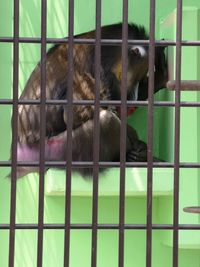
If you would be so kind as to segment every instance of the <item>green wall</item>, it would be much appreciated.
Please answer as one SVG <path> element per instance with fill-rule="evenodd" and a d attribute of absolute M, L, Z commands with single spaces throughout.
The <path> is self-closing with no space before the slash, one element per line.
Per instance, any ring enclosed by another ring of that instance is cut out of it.
<path fill-rule="evenodd" d="M 142 224 L 146 223 L 146 169 L 127 170 L 126 185 L 125 222 Z M 160 170 L 154 169 L 153 214 L 153 223 L 165 224 L 172 223 L 173 187 L 173 170 L 164 169 Z M 46 191 L 44 199 L 44 223 L 64 223 L 64 213 L 65 177 L 62 171 L 50 170 L 46 176 Z M 99 218 L 99 223 L 118 223 L 119 217 L 118 211 L 119 207 L 119 171 L 115 169 L 107 172 L 104 176 L 100 177 Z M 154 154 L 166 160 L 173 161 L 173 146 L 174 112 L 173 108 L 166 107 L 164 108 L 155 108 L 154 125 Z M 38 203 L 38 176 L 33 174 L 17 181 L 17 206 L 16 223 L 37 223 Z M 181 160 L 192 162 L 199 161 L 199 108 L 181 108 Z M 180 172 L 180 223 L 192 223 L 199 224 L 200 220 L 199 215 L 183 214 L 182 207 L 200 204 L 199 169 L 182 170 Z M 72 180 L 72 223 L 91 223 L 92 197 L 92 182 L 75 176 Z M 15 259 L 15 267 L 31 267 L 36 266 L 37 254 L 37 230 L 16 230 Z M 71 230 L 70 267 L 90 267 L 91 251 L 91 230 Z M 41 5 L 39 0 L 20 0 L 20 37 L 40 37 L 40 23 Z M 140 267 L 145 266 L 146 230 L 125 230 L 125 267 L 136 266 Z M 199 231 L 180 231 L 179 254 L 179 267 L 200 267 L 200 238 Z M 56 267 L 63 266 L 64 244 L 64 230 L 44 230 L 44 240 L 43 267 Z M 98 267 L 116 267 L 118 260 L 118 230 L 98 230 Z M 61 0 L 48 0 L 47 27 L 48 37 L 62 37 L 67 36 L 67 1 Z M 172 232 L 168 230 L 153 230 L 153 253 L 152 257 L 153 267 L 167 267 L 172 266 Z M 19 91 L 23 90 L 26 81 L 40 57 L 40 44 L 24 44 L 20 43 L 19 58 Z M 0 43 L 0 98 L 12 98 L 12 44 Z M 75 0 L 75 34 L 95 28 L 95 1 Z M 165 19 L 176 8 L 176 2 L 172 0 L 165 1 L 159 0 L 156 4 L 156 38 L 175 39 L 175 20 L 168 28 L 164 27 Z M 4 105 L 0 105 L 0 160 L 7 160 L 9 156 L 11 137 L 10 125 L 11 107 Z M 183 79 L 199 79 L 199 64 L 200 54 L 198 48 L 183 48 L 183 56 L 182 73 Z M 10 181 L 4 178 L 8 172 L 8 168 L 0 168 L 0 223 L 9 223 L 10 203 Z M 148 29 L 149 19 L 149 0 L 129 0 L 129 21 L 145 25 Z M 197 40 L 200 36 L 199 31 L 199 9 L 191 8 L 184 11 L 183 30 L 183 38 Z M 12 36 L 13 1 L 0 1 L 0 37 L 7 36 Z M 121 1 L 115 0 L 102 0 L 102 25 L 121 21 Z M 140 121 L 146 121 L 146 109 L 140 107 L 128 121 L 137 129 L 141 139 L 146 140 L 146 124 L 141 125 Z M 8 267 L 9 231 L 0 229 L 0 267 Z M 159 100 L 173 100 L 173 93 L 163 90 L 154 97 Z M 199 101 L 199 94 L 187 92 L 181 95 L 183 101 Z M 200 1 L 196 0 L 183 1 L 184 6 L 194 6 L 200 9 Z M 170 58 L 176 52 L 172 47 L 169 52 Z"/>

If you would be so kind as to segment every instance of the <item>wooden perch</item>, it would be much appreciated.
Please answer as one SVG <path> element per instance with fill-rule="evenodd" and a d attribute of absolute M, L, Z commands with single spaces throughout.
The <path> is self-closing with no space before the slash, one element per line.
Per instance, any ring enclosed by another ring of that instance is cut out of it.
<path fill-rule="evenodd" d="M 200 214 L 200 206 L 195 206 L 197 207 L 186 207 L 182 210 L 185 212 L 190 213 L 195 213 Z"/>
<path fill-rule="evenodd" d="M 183 91 L 200 91 L 200 81 L 198 80 L 182 80 L 180 86 L 180 90 Z M 170 89 L 171 90 L 175 90 L 176 85 L 176 81 L 174 80 L 169 80 L 166 84 L 166 88 Z"/>

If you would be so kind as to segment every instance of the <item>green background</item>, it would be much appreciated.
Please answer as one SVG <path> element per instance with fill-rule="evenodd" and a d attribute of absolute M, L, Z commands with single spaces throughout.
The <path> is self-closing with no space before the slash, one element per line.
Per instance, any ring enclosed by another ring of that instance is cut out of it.
<path fill-rule="evenodd" d="M 125 223 L 146 224 L 146 184 L 147 170 L 134 168 L 126 171 Z M 160 224 L 172 223 L 173 205 L 173 169 L 161 168 L 153 171 L 153 223 Z M 64 223 L 64 215 L 65 175 L 63 171 L 49 170 L 45 178 L 44 217 L 44 223 Z M 115 168 L 106 172 L 100 179 L 98 217 L 98 223 L 119 223 L 119 170 Z M 173 162 L 174 116 L 174 108 L 164 107 L 154 109 L 154 154 L 166 160 Z M 37 223 L 38 217 L 38 175 L 32 174 L 17 181 L 16 223 Z M 199 162 L 199 108 L 181 108 L 181 162 Z M 200 216 L 192 214 L 187 214 L 182 211 L 183 207 L 188 206 L 200 205 L 199 169 L 180 169 L 180 194 L 179 223 L 200 224 Z M 72 184 L 71 223 L 92 223 L 92 181 L 73 175 Z M 15 257 L 15 267 L 32 267 L 37 265 L 37 230 L 16 230 Z M 137 266 L 139 267 L 146 266 L 146 230 L 125 230 L 125 267 Z M 41 29 L 41 5 L 39 0 L 22 0 L 20 4 L 20 37 L 40 37 Z M 200 231 L 181 230 L 179 234 L 179 267 L 200 267 Z M 91 230 L 71 230 L 70 257 L 70 267 L 90 267 L 91 251 Z M 98 246 L 97 267 L 116 267 L 118 263 L 118 230 L 98 230 Z M 64 230 L 44 230 L 43 267 L 58 267 L 63 266 L 64 245 Z M 170 0 L 166 1 L 158 0 L 156 4 L 156 39 L 162 38 L 175 40 L 176 19 L 174 11 L 177 2 Z M 48 37 L 62 37 L 67 36 L 68 2 L 63 0 L 56 1 L 48 0 L 47 19 L 47 31 Z M 153 230 L 152 262 L 154 267 L 167 267 L 172 266 L 172 230 Z M 34 67 L 40 58 L 40 45 L 20 43 L 19 52 L 19 91 L 23 90 L 26 82 Z M 0 98 L 12 98 L 12 43 L 0 43 Z M 184 8 L 183 17 L 183 39 L 190 40 L 199 40 L 200 35 L 199 22 L 199 14 L 200 2 L 196 0 L 183 1 Z M 75 33 L 79 33 L 94 29 L 95 25 L 95 1 L 81 0 L 75 0 Z M 11 137 L 10 123 L 12 107 L 0 104 L 0 160 L 7 160 L 9 156 Z M 199 47 L 183 47 L 182 52 L 182 79 L 199 79 L 200 73 L 199 67 L 200 57 Z M 8 168 L 0 168 L 0 223 L 9 223 L 10 203 L 10 181 L 4 177 L 8 174 Z M 149 29 L 149 0 L 129 0 L 129 21 L 144 25 Z M 13 1 L 0 1 L 0 37 L 13 37 Z M 102 0 L 102 25 L 118 22 L 122 20 L 121 0 Z M 141 139 L 146 140 L 146 122 L 147 112 L 146 108 L 139 108 L 128 121 L 136 128 Z M 0 229 L 0 266 L 8 267 L 9 239 L 9 231 Z M 173 79 L 175 64 L 175 48 L 171 47 L 168 51 L 170 72 Z M 199 92 L 183 92 L 180 100 L 187 101 L 199 101 Z M 163 90 L 154 97 L 158 100 L 174 100 L 174 93 Z"/>

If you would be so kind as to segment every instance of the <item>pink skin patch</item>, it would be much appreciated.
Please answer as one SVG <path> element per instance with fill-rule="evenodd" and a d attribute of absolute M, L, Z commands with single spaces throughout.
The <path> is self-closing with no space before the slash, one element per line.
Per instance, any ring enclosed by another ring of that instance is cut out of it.
<path fill-rule="evenodd" d="M 46 140 L 45 141 L 45 159 L 48 160 L 60 160 L 60 156 L 62 157 L 66 142 L 66 134 L 63 134 L 63 133 L 59 135 Z M 39 143 L 29 146 L 25 144 L 20 144 L 18 143 L 17 153 L 17 157 L 18 161 L 39 161 L 39 150 L 40 148 Z"/>
<path fill-rule="evenodd" d="M 32 147 L 26 146 L 28 145 L 23 145 L 18 143 L 17 150 L 17 160 L 20 161 L 30 161 L 32 162 L 39 161 L 38 145 Z M 28 174 L 29 173 L 33 172 L 37 172 L 38 171 L 38 167 L 30 166 L 26 167 L 20 166 L 18 167 L 17 168 L 17 177 L 19 178 L 24 176 Z"/>
<path fill-rule="evenodd" d="M 57 146 L 62 145 L 64 144 L 63 140 L 61 140 L 54 138 L 50 138 L 52 139 L 48 139 L 47 142 L 47 146 L 51 146 L 49 147 L 54 146 L 59 145 Z"/>
<path fill-rule="evenodd" d="M 17 157 L 18 161 L 38 161 L 39 159 L 39 151 L 38 149 L 39 145 L 33 146 L 31 147 L 24 144 L 19 144 L 18 142 L 17 153 Z"/>
<path fill-rule="evenodd" d="M 66 143 L 66 134 L 64 131 L 64 133 L 46 140 L 45 141 L 45 160 L 64 160 L 65 151 Z M 18 142 L 17 153 L 17 160 L 23 162 L 29 161 L 30 162 L 38 162 L 39 160 L 39 150 L 40 148 L 39 143 L 29 146 L 25 144 L 19 144 Z M 17 168 L 17 178 L 22 177 L 32 172 L 38 172 L 38 167 L 31 166 L 27 167 L 26 167 L 21 166 Z"/>
<path fill-rule="evenodd" d="M 60 160 L 64 160 L 66 148 L 67 138 L 67 133 L 66 131 L 56 136 L 52 137 L 46 141 L 45 149 L 46 159 L 50 160 L 54 160 L 58 161 Z"/>

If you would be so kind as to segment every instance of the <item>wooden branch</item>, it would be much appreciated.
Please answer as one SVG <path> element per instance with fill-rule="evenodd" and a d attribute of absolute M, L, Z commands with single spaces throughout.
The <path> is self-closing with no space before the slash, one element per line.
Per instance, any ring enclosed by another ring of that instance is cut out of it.
<path fill-rule="evenodd" d="M 181 81 L 180 90 L 183 91 L 200 91 L 200 80 L 183 80 Z M 174 80 L 169 80 L 166 84 L 166 88 L 171 90 L 175 90 L 176 85 L 176 81 Z"/>
<path fill-rule="evenodd" d="M 197 207 L 186 207 L 182 210 L 185 212 L 190 213 L 195 213 L 200 214 L 200 206 L 195 206 Z"/>

